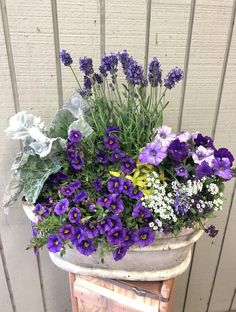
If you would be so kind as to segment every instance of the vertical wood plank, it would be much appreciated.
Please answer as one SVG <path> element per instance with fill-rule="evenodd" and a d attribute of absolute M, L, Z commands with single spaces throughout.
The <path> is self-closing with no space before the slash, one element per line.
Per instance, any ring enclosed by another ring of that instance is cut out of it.
<path fill-rule="evenodd" d="M 232 299 L 232 303 L 230 309 L 230 311 L 235 311 L 236 309 L 236 292 L 235 290 L 234 295 Z"/>
<path fill-rule="evenodd" d="M 105 0 L 100 0 L 100 58 L 105 52 Z"/>
<path fill-rule="evenodd" d="M 149 49 L 150 37 L 150 33 L 151 15 L 151 10 L 152 0 L 147 0 L 146 8 L 146 26 L 145 43 L 145 48 L 144 65 L 144 72 L 146 79 L 147 77 L 147 73 L 149 57 Z"/>

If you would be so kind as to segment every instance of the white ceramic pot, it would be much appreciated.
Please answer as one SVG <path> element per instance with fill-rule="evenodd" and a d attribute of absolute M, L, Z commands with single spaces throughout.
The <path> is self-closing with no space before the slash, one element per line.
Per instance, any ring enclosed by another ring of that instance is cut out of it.
<path fill-rule="evenodd" d="M 90 256 L 83 256 L 74 248 L 72 249 L 68 247 L 65 254 L 62 258 L 59 253 L 49 253 L 52 261 L 60 268 L 69 272 L 78 273 L 82 275 L 96 276 L 103 278 L 120 279 L 146 281 L 153 281 L 164 280 L 175 277 L 181 274 L 187 269 L 190 264 L 193 244 L 202 236 L 204 230 L 184 229 L 176 236 L 169 234 L 164 234 L 156 232 L 156 238 L 152 245 L 142 248 L 136 245 L 129 248 L 125 256 L 122 260 L 115 262 L 111 253 L 109 253 L 104 256 L 102 262 L 99 256 L 100 252 L 99 248 Z M 23 207 L 25 212 L 30 219 L 35 222 L 35 218 L 32 212 L 33 207 L 23 202 Z"/>

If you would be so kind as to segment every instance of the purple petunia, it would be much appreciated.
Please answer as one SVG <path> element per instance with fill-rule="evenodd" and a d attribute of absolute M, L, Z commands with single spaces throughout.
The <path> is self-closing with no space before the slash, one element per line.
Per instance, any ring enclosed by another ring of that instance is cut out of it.
<path fill-rule="evenodd" d="M 212 169 L 208 162 L 207 161 L 203 161 L 201 164 L 196 167 L 195 172 L 198 179 L 201 179 L 203 177 L 208 177 L 212 175 Z"/>
<path fill-rule="evenodd" d="M 81 170 L 81 168 L 82 168 L 84 164 L 84 160 L 82 156 L 78 155 L 75 157 L 77 158 L 71 161 L 71 166 L 76 170 Z"/>
<path fill-rule="evenodd" d="M 95 250 L 95 247 L 93 241 L 89 239 L 84 239 L 86 240 L 83 240 L 79 243 L 76 245 L 76 249 L 82 254 L 86 256 L 88 256 L 92 254 Z"/>
<path fill-rule="evenodd" d="M 81 217 L 81 213 L 79 209 L 80 208 L 73 207 L 73 209 L 72 207 L 68 213 L 68 218 L 71 223 L 74 223 L 79 224 Z"/>
<path fill-rule="evenodd" d="M 82 72 L 86 75 L 90 75 L 93 74 L 94 70 L 93 69 L 93 62 L 91 58 L 83 57 L 85 58 L 80 58 L 79 63 L 80 67 L 79 67 Z"/>
<path fill-rule="evenodd" d="M 176 67 L 170 71 L 167 76 L 164 80 L 164 86 L 169 89 L 172 89 L 176 84 L 177 83 L 183 79 L 184 75 L 183 71 L 180 68 Z"/>
<path fill-rule="evenodd" d="M 128 247 L 132 246 L 135 242 L 135 231 L 131 229 L 126 229 L 125 232 L 125 238 L 123 243 L 122 244 L 123 246 Z"/>
<path fill-rule="evenodd" d="M 59 236 L 55 234 L 51 234 L 48 238 L 47 243 L 47 247 L 50 252 L 56 253 L 60 251 L 62 247 L 62 242 Z"/>
<path fill-rule="evenodd" d="M 128 197 L 133 196 L 130 194 L 133 194 L 133 190 L 134 188 L 132 182 L 128 179 L 124 179 L 123 182 L 123 193 L 128 196 L 130 196 Z"/>
<path fill-rule="evenodd" d="M 162 146 L 167 148 L 170 144 L 176 137 L 176 136 L 173 132 L 172 134 L 172 129 L 170 127 L 163 125 L 155 130 L 155 135 L 154 142 L 160 142 Z"/>
<path fill-rule="evenodd" d="M 231 164 L 229 158 L 215 158 L 213 161 L 213 167 L 214 173 L 215 175 L 220 177 L 224 179 L 224 180 L 228 180 L 232 179 L 233 175 L 233 173 L 231 169 L 230 170 Z"/>
<path fill-rule="evenodd" d="M 218 231 L 214 225 L 210 225 L 209 227 L 205 229 L 205 233 L 206 233 L 212 238 L 214 238 L 218 233 Z"/>
<path fill-rule="evenodd" d="M 126 255 L 127 249 L 127 248 L 123 246 L 119 246 L 118 248 L 113 251 L 113 257 L 115 261 L 119 261 L 120 260 Z"/>
<path fill-rule="evenodd" d="M 156 87 L 159 86 L 157 85 L 162 83 L 161 76 L 162 76 L 162 72 L 160 64 L 157 58 L 155 56 L 150 63 L 149 65 L 149 69 L 148 78 L 150 83 L 152 87 Z"/>
<path fill-rule="evenodd" d="M 182 177 L 187 178 L 189 177 L 189 173 L 186 167 L 187 166 L 182 165 L 178 165 L 180 166 L 174 168 L 175 171 L 177 176 L 178 176 Z"/>
<path fill-rule="evenodd" d="M 118 194 L 122 192 L 123 188 L 123 180 L 117 177 L 114 177 L 110 178 L 107 182 L 107 187 L 109 192 L 112 193 Z"/>
<path fill-rule="evenodd" d="M 204 146 L 198 146 L 196 150 L 192 155 L 192 157 L 194 161 L 194 163 L 199 164 L 200 164 L 204 161 L 206 161 L 211 167 L 214 156 L 214 150 L 209 148 L 205 148 Z"/>
<path fill-rule="evenodd" d="M 108 149 L 113 150 L 118 148 L 119 146 L 119 142 L 116 136 L 114 135 L 107 135 L 109 136 L 105 137 L 104 142 L 105 147 Z"/>
<path fill-rule="evenodd" d="M 139 155 L 138 158 L 141 163 L 145 163 L 155 165 L 159 165 L 166 156 L 167 155 L 166 150 L 166 148 L 159 142 L 151 142 L 153 143 L 149 143 L 145 146 L 147 147 L 143 149 Z"/>
<path fill-rule="evenodd" d="M 114 227 L 116 228 L 112 228 L 108 233 L 107 237 L 107 241 L 112 245 L 117 245 L 123 243 L 125 238 L 125 232 L 124 228 L 120 227 Z"/>
<path fill-rule="evenodd" d="M 149 245 L 154 242 L 155 237 L 154 233 L 149 227 L 145 227 L 140 229 L 139 229 L 136 234 L 135 241 L 139 246 L 144 247 Z"/>
<path fill-rule="evenodd" d="M 136 166 L 136 165 L 135 161 L 131 158 L 129 157 L 125 157 L 127 158 L 122 159 L 122 162 L 120 166 L 121 170 L 124 174 L 128 174 L 132 173 Z"/>
<path fill-rule="evenodd" d="M 66 66 L 70 66 L 73 62 L 73 61 L 70 55 L 67 51 L 63 49 L 60 53 L 60 58 L 62 63 Z"/>
<path fill-rule="evenodd" d="M 230 163 L 230 166 L 232 166 L 234 159 L 233 155 L 231 154 L 227 148 L 221 148 L 219 149 L 214 151 L 214 154 L 215 158 L 221 158 L 221 159 L 225 158 L 229 159 Z"/>
<path fill-rule="evenodd" d="M 97 226 L 92 222 L 89 221 L 89 222 L 84 223 L 83 228 L 85 234 L 88 238 L 92 239 L 98 236 L 99 234 Z"/>
<path fill-rule="evenodd" d="M 101 179 L 97 178 L 96 179 L 95 178 L 93 182 L 94 188 L 96 191 L 100 191 L 102 188 L 102 183 Z"/>
<path fill-rule="evenodd" d="M 71 239 L 73 237 L 74 233 L 74 227 L 72 225 L 68 224 L 64 225 L 59 229 L 59 231 L 60 237 L 65 240 Z"/>
<path fill-rule="evenodd" d="M 116 163 L 123 158 L 125 158 L 125 153 L 124 153 L 118 149 L 114 149 L 112 152 L 110 159 L 113 163 Z"/>
<path fill-rule="evenodd" d="M 98 229 L 100 234 L 104 234 L 104 233 L 109 231 L 112 227 L 113 225 L 111 219 L 108 217 L 106 217 L 104 218 L 99 221 L 98 220 L 97 227 Z"/>
<path fill-rule="evenodd" d="M 68 207 L 69 207 L 69 201 L 66 199 L 61 199 L 56 205 L 54 209 L 54 211 L 57 215 L 61 215 L 65 213 L 66 212 Z"/>
<path fill-rule="evenodd" d="M 87 194 L 86 190 L 82 190 L 76 194 L 75 195 L 73 201 L 75 203 L 81 202 L 87 198 Z"/>
<path fill-rule="evenodd" d="M 103 164 L 107 164 L 109 160 L 109 158 L 107 154 L 108 153 L 106 153 L 102 151 L 100 151 L 97 155 L 97 159 L 99 163 Z"/>
<path fill-rule="evenodd" d="M 123 201 L 119 195 L 114 194 L 110 195 L 112 196 L 112 200 L 110 204 L 107 208 L 114 214 L 118 214 L 122 212 L 124 209 L 124 205 Z"/>
<path fill-rule="evenodd" d="M 132 216 L 138 218 L 148 218 L 152 216 L 152 215 L 151 211 L 147 208 L 143 206 L 141 202 L 137 202 L 135 205 L 134 210 L 133 208 Z"/>
<path fill-rule="evenodd" d="M 138 200 L 142 198 L 143 197 L 143 193 L 136 187 L 130 192 L 129 191 L 129 196 L 130 198 Z"/>
<path fill-rule="evenodd" d="M 112 224 L 112 228 L 118 227 L 122 227 L 122 222 L 120 216 L 116 215 L 111 215 L 113 216 L 109 216 L 110 221 L 111 219 Z"/>
<path fill-rule="evenodd" d="M 69 138 L 72 143 L 77 143 L 81 140 L 82 136 L 81 132 L 78 130 L 71 130 L 69 134 Z"/>
<path fill-rule="evenodd" d="M 66 186 L 61 188 L 60 191 L 62 195 L 67 196 L 68 196 L 68 197 L 72 195 L 75 191 L 74 187 L 70 186 L 72 185 L 68 185 Z"/>
<path fill-rule="evenodd" d="M 174 139 L 176 140 L 172 141 L 168 148 L 167 152 L 168 154 L 175 162 L 180 163 L 184 160 L 183 159 L 187 157 L 188 155 L 187 146 L 186 142 L 180 142 L 180 140 L 178 139 Z"/>
<path fill-rule="evenodd" d="M 82 242 L 85 238 L 85 234 L 82 228 L 80 227 L 78 227 L 75 231 L 73 237 L 71 239 L 72 244 L 76 245 Z"/>
<path fill-rule="evenodd" d="M 36 215 L 40 217 L 43 217 L 44 218 L 49 216 L 50 212 L 48 208 L 38 203 L 39 204 L 36 204 L 34 209 L 33 212 Z"/>
<path fill-rule="evenodd" d="M 112 199 L 112 195 L 110 194 L 106 195 L 104 195 L 99 198 L 98 197 L 97 204 L 100 205 L 102 207 L 107 208 L 111 205 Z"/>
<path fill-rule="evenodd" d="M 187 131 L 181 131 L 176 138 L 180 140 L 180 142 L 187 142 L 191 140 L 192 139 L 192 135 Z"/>
<path fill-rule="evenodd" d="M 209 136 L 204 136 L 200 133 L 199 132 L 194 140 L 195 145 L 198 146 L 204 146 L 206 148 L 210 148 L 214 149 L 213 141 L 212 138 L 208 137 Z"/>

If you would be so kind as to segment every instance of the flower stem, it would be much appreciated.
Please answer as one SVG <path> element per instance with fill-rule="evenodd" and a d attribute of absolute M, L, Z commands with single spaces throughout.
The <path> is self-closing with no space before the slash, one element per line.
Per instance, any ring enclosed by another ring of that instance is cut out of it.
<path fill-rule="evenodd" d="M 69 66 L 74 76 L 74 77 L 76 80 L 80 89 L 81 92 L 82 90 L 82 89 L 78 79 L 71 65 Z"/>

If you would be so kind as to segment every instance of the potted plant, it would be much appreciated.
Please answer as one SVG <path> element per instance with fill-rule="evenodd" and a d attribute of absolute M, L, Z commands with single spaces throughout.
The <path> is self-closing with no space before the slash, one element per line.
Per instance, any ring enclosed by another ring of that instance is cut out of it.
<path fill-rule="evenodd" d="M 161 66 L 157 58 L 153 58 L 149 65 L 147 80 L 141 66 L 125 51 L 103 56 L 98 72 L 94 71 L 92 59 L 86 57 L 79 59 L 79 67 L 84 76 L 84 82 L 82 87 L 72 66 L 73 61 L 69 53 L 63 50 L 60 55 L 62 63 L 71 70 L 78 84 L 78 92 L 66 102 L 62 109 L 57 112 L 49 129 L 39 118 L 25 112 L 20 112 L 11 118 L 7 132 L 13 139 L 21 139 L 23 143 L 22 152 L 18 154 L 12 168 L 12 177 L 7 189 L 3 204 L 6 213 L 23 191 L 23 206 L 32 223 L 33 236 L 28 247 L 38 254 L 40 248 L 46 245 L 54 262 L 63 269 L 81 274 L 96 275 L 102 277 L 145 280 L 161 280 L 176 276 L 184 271 L 190 262 L 192 246 L 200 237 L 204 231 L 213 238 L 218 232 L 213 225 L 206 226 L 207 219 L 212 218 L 222 208 L 224 183 L 233 178 L 236 172 L 232 168 L 234 158 L 226 148 L 216 148 L 211 138 L 198 132 L 192 133 L 185 131 L 174 133 L 170 127 L 163 125 L 163 112 L 169 103 L 164 97 L 183 77 L 183 71 L 177 67 L 171 70 L 163 80 Z M 120 66 L 127 82 L 121 83 L 122 79 L 117 73 Z"/>

